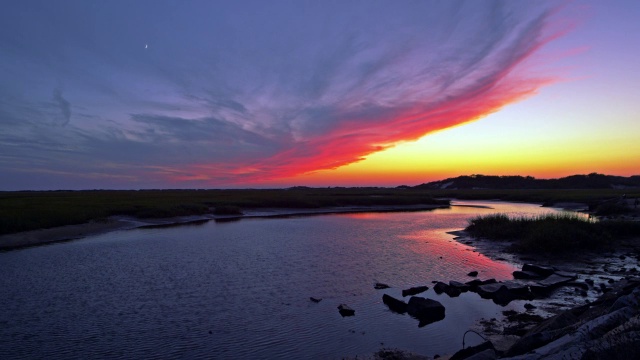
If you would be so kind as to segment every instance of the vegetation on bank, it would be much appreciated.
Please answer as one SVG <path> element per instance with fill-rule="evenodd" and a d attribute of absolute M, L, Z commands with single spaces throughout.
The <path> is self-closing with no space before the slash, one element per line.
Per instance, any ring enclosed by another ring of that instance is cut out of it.
<path fill-rule="evenodd" d="M 102 219 L 115 215 L 127 215 L 142 218 L 159 218 L 213 213 L 220 214 L 240 214 L 243 208 L 316 208 L 340 206 L 440 205 L 449 205 L 448 200 L 434 200 L 429 192 L 382 188 L 301 188 L 265 190 L 248 189 L 240 190 L 152 190 L 130 191 L 40 191 L 0 192 L 0 234 L 4 234 L 51 227 L 84 223 L 89 221 Z"/>
<path fill-rule="evenodd" d="M 241 214 L 243 209 L 272 207 L 297 209 L 342 206 L 388 206 L 393 205 L 448 204 L 448 200 L 433 200 L 435 199 L 452 198 L 472 200 L 498 200 L 553 204 L 561 202 L 577 202 L 589 204 L 591 210 L 612 214 L 624 211 L 616 201 L 625 195 L 627 199 L 640 198 L 640 189 L 539 190 L 523 190 L 462 189 L 458 190 L 436 189 L 420 189 L 407 187 L 389 188 L 318 188 L 296 187 L 287 189 L 197 190 L 151 190 L 129 191 L 96 190 L 90 191 L 36 191 L 0 192 L 0 234 L 4 234 L 58 226 L 83 223 L 106 218 L 113 215 L 126 215 L 144 218 L 158 218 L 212 213 L 219 214 Z"/>
<path fill-rule="evenodd" d="M 524 216 L 510 216 L 503 214 L 495 214 L 478 217 L 471 219 L 468 226 L 465 230 L 473 236 L 487 238 L 495 240 L 512 241 L 512 249 L 521 252 L 536 252 L 559 253 L 570 251 L 605 249 L 614 246 L 614 242 L 622 238 L 640 236 L 640 222 L 628 221 L 597 221 L 583 217 L 578 214 L 563 213 L 559 214 L 548 214 L 530 217 Z"/>

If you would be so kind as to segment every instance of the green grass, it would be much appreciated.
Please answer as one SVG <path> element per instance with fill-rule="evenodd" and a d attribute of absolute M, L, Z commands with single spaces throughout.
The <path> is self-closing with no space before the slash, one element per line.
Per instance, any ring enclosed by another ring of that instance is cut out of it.
<path fill-rule="evenodd" d="M 207 213 L 230 214 L 240 214 L 242 209 L 271 207 L 292 208 L 317 208 L 335 206 L 353 206 L 437 204 L 448 205 L 447 200 L 434 200 L 429 192 L 400 189 L 370 188 L 297 188 L 292 189 L 258 190 L 155 190 L 133 191 L 48 191 L 0 192 L 0 234 L 4 234 L 36 229 L 83 223 L 93 220 L 103 219 L 113 215 L 128 215 L 143 218 L 156 218 L 203 214 Z"/>
<path fill-rule="evenodd" d="M 512 249 L 516 251 L 525 252 L 563 253 L 570 251 L 593 250 L 610 248 L 618 238 L 640 236 L 640 223 L 628 221 L 602 221 L 598 222 L 590 220 L 576 214 L 564 213 L 560 214 L 550 214 L 528 217 L 511 217 L 504 214 L 494 214 L 471 219 L 466 230 L 474 236 L 498 240 L 513 240 Z"/>

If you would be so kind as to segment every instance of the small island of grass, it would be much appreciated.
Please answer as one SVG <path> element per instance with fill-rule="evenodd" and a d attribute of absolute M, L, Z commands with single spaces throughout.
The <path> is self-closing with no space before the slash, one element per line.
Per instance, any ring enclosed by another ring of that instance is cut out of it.
<path fill-rule="evenodd" d="M 590 250 L 609 249 L 618 241 L 622 239 L 640 236 L 640 222 L 634 221 L 614 220 L 598 221 L 592 218 L 588 218 L 580 214 L 570 213 L 562 213 L 560 214 L 548 214 L 531 217 L 523 216 L 509 216 L 505 214 L 492 214 L 471 219 L 465 230 L 472 236 L 502 241 L 511 241 L 511 249 L 518 252 L 559 253 L 578 250 Z"/>

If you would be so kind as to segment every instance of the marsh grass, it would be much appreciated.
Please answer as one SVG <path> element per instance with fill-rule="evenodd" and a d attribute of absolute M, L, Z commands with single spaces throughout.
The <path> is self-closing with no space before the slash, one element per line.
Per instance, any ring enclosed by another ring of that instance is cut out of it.
<path fill-rule="evenodd" d="M 417 205 L 449 205 L 448 200 L 434 200 L 429 192 L 413 190 L 381 188 L 294 188 L 290 189 L 200 190 L 189 190 L 93 191 L 42 191 L 0 192 L 0 234 L 69 225 L 104 219 L 114 215 L 127 215 L 142 218 L 160 218 L 211 213 L 224 214 L 240 214 L 243 208 L 316 208 L 336 206 Z"/>
<path fill-rule="evenodd" d="M 507 240 L 512 241 L 512 249 L 521 252 L 537 252 L 558 253 L 576 250 L 593 250 L 610 248 L 618 238 L 640 236 L 640 223 L 629 221 L 596 221 L 585 218 L 579 214 L 565 213 L 558 214 L 546 214 L 534 216 L 510 216 L 503 214 L 494 214 L 471 219 L 466 230 L 474 236 L 498 240 Z"/>

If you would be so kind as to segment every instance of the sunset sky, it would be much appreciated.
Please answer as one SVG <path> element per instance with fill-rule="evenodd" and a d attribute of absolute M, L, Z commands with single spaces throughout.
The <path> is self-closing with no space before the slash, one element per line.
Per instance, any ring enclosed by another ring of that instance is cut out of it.
<path fill-rule="evenodd" d="M 0 190 L 274 187 L 299 186 L 379 186 L 412 185 L 464 174 L 527 175 L 548 178 L 595 172 L 629 176 L 640 172 L 640 1 L 332 1 L 186 1 L 10 0 L 0 3 Z"/>

